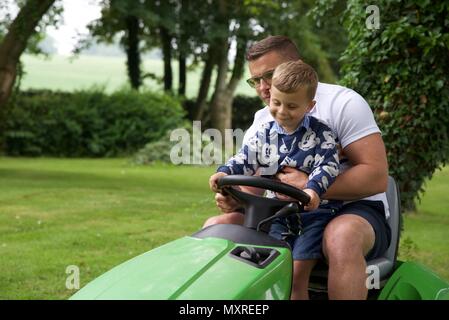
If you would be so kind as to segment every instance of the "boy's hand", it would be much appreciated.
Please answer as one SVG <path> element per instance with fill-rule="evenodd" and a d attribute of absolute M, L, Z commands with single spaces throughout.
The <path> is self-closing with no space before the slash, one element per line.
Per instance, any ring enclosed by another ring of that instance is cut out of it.
<path fill-rule="evenodd" d="M 220 193 L 216 193 L 215 196 L 216 205 L 220 210 L 223 213 L 229 213 L 234 212 L 240 208 L 242 207 L 242 205 L 229 195 L 224 195 Z"/>
<path fill-rule="evenodd" d="M 309 211 L 311 211 L 317 209 L 320 203 L 320 198 L 316 192 L 314 190 L 310 189 L 304 189 L 303 191 L 309 195 L 310 197 L 310 202 L 304 208 L 304 210 Z"/>
<path fill-rule="evenodd" d="M 214 174 L 210 177 L 209 183 L 210 187 L 210 188 L 213 192 L 217 193 L 220 192 L 220 191 L 217 186 L 218 179 L 222 177 L 227 175 L 227 174 L 223 172 L 219 172 Z"/>

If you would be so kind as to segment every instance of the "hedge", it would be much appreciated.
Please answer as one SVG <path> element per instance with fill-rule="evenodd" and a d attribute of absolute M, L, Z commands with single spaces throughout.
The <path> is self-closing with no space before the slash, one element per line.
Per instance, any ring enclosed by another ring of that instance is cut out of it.
<path fill-rule="evenodd" d="M 3 136 L 4 153 L 13 156 L 46 156 L 69 157 L 97 157 L 127 155 L 134 152 L 148 143 L 160 139 L 168 130 L 182 126 L 185 113 L 178 100 L 167 95 L 151 92 L 144 92 L 140 93 L 132 90 L 122 90 L 109 95 L 99 90 L 80 91 L 72 93 L 38 90 L 19 93 L 13 100 L 5 117 Z"/>

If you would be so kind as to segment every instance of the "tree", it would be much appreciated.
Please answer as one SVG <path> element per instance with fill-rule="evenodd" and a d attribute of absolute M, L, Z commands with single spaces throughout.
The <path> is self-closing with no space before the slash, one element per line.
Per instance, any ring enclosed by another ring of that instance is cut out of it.
<path fill-rule="evenodd" d="M 120 35 L 120 43 L 126 53 L 127 58 L 126 63 L 129 80 L 132 88 L 137 89 L 141 86 L 142 82 L 141 59 L 141 42 L 144 35 L 143 20 L 148 19 L 148 13 L 146 10 L 144 2 L 138 1 L 104 0 L 101 2 L 102 8 L 100 18 L 92 22 L 88 26 L 92 38 L 100 42 L 109 43 L 113 43 L 117 35 Z M 77 53 L 91 44 L 88 39 L 84 39 L 77 49 Z"/>
<path fill-rule="evenodd" d="M 247 46 L 251 33 L 249 26 L 249 18 L 247 8 L 240 4 L 222 0 L 218 0 L 218 12 L 217 21 L 222 31 L 229 30 L 229 33 L 225 33 L 221 36 L 217 37 L 215 44 L 217 47 L 217 74 L 215 88 L 212 98 L 210 109 L 211 126 L 219 130 L 224 137 L 225 129 L 232 128 L 232 103 L 234 94 L 238 84 L 244 72 L 245 56 Z M 229 67 L 229 58 L 228 56 L 232 40 L 237 46 L 231 74 L 228 73 Z"/>
<path fill-rule="evenodd" d="M 449 3 L 412 0 L 406 2 L 385 0 L 377 1 L 375 7 L 368 8 L 362 0 L 349 0 L 343 20 L 344 25 L 348 31 L 348 46 L 342 56 L 342 83 L 354 89 L 367 99 L 375 114 L 378 123 L 382 131 L 387 150 L 390 173 L 399 183 L 403 210 L 415 210 L 415 200 L 423 190 L 425 179 L 430 179 L 436 169 L 447 163 L 449 156 L 449 80 L 447 73 L 449 66 Z M 323 12 L 336 1 L 321 1 Z"/>
<path fill-rule="evenodd" d="M 123 32 L 127 15 L 133 15 L 139 22 L 139 47 L 141 52 L 156 47 L 161 48 L 163 59 L 163 85 L 165 91 L 174 93 L 172 60 L 179 59 L 179 69 L 178 96 L 185 96 L 188 67 L 201 66 L 202 70 L 199 90 L 193 108 L 189 112 L 194 120 L 208 120 L 212 126 L 223 130 L 231 127 L 231 105 L 236 88 L 244 73 L 245 60 L 244 56 L 250 42 L 271 34 L 285 34 L 300 44 L 305 59 L 317 68 L 320 78 L 326 81 L 335 81 L 335 76 L 327 56 L 319 45 L 319 40 L 307 16 L 312 0 L 302 1 L 234 0 L 230 1 L 216 0 L 197 2 L 190 0 L 170 0 L 166 1 L 152 0 L 133 1 L 103 0 L 103 16 L 91 26 L 93 36 L 109 41 L 116 35 Z M 148 77 L 157 78 L 154 73 L 150 72 L 140 78 Z M 211 83 L 215 71 L 216 76 L 215 83 Z M 213 97 L 209 100 L 211 89 Z M 134 49 L 136 57 L 138 49 Z M 194 62 L 187 65 L 189 60 Z"/>
<path fill-rule="evenodd" d="M 178 16 L 179 23 L 178 40 L 178 50 L 179 72 L 178 96 L 185 96 L 186 92 L 187 70 L 187 57 L 190 53 L 190 49 L 188 44 L 189 38 L 189 26 L 195 21 L 191 19 L 192 15 L 190 13 L 194 10 L 193 4 L 191 0 L 180 0 L 180 4 Z"/>
<path fill-rule="evenodd" d="M 27 47 L 28 42 L 31 36 L 36 32 L 36 28 L 43 16 L 50 8 L 54 4 L 55 0 L 28 0 L 20 10 L 17 16 L 9 27 L 7 32 L 0 44 L 0 109 L 5 106 L 11 94 L 17 75 L 17 68 L 20 57 Z"/>
<path fill-rule="evenodd" d="M 119 36 L 121 45 L 125 49 L 127 56 L 127 66 L 128 74 L 131 85 L 134 89 L 138 89 L 141 85 L 145 77 L 157 78 L 153 72 L 144 73 L 141 68 L 141 54 L 156 47 L 162 48 L 164 67 L 163 77 L 164 91 L 171 92 L 173 88 L 173 71 L 171 62 L 175 55 L 175 51 L 172 44 L 177 37 L 177 25 L 179 22 L 179 13 L 181 4 L 180 0 L 170 0 L 166 1 L 152 0 L 133 1 L 131 0 L 104 0 L 101 2 L 102 8 L 102 16 L 88 25 L 92 38 L 99 42 L 112 43 L 117 36 Z M 77 51 L 80 51 L 91 44 L 89 39 L 84 39 Z M 181 61 L 186 59 L 181 57 Z"/>
<path fill-rule="evenodd" d="M 281 1 L 248 0 L 244 1 L 217 1 L 214 5 L 217 17 L 216 22 L 220 32 L 216 32 L 217 36 L 218 50 L 216 59 L 217 71 L 217 77 L 210 107 L 210 114 L 211 126 L 218 129 L 222 132 L 227 128 L 231 128 L 232 118 L 232 106 L 233 98 L 236 88 L 244 73 L 246 51 L 251 42 L 272 34 L 280 34 L 289 36 L 299 45 L 301 53 L 304 59 L 316 67 L 321 78 L 326 81 L 335 81 L 335 76 L 327 56 L 319 45 L 319 40 L 313 29 L 313 25 L 307 15 L 310 8 L 309 1 Z M 232 63 L 228 59 L 228 55 L 231 44 L 236 44 L 236 53 Z M 228 70 L 232 64 L 232 69 Z"/>
<path fill-rule="evenodd" d="M 331 55 L 338 48 L 342 49 L 340 42 L 344 41 L 344 29 L 336 24 L 334 19 L 329 19 L 332 23 L 333 33 L 320 32 L 320 28 L 315 27 L 315 23 L 309 14 L 314 5 L 316 1 L 306 0 L 274 1 L 251 0 L 253 7 L 251 16 L 255 18 L 259 25 L 263 30 L 259 37 L 267 35 L 285 35 L 292 39 L 298 47 L 301 58 L 316 69 L 319 77 L 320 81 L 334 83 L 337 79 L 334 71 L 331 65 Z M 323 44 L 331 41 L 332 44 L 326 48 L 329 52 L 324 49 Z M 337 33 L 340 37 L 335 37 Z"/>

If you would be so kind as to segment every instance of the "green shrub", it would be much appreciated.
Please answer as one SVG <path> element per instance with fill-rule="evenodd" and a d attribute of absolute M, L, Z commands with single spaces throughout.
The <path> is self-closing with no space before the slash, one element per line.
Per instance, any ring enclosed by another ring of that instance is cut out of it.
<path fill-rule="evenodd" d="M 254 114 L 259 110 L 265 106 L 264 102 L 257 96 L 252 97 L 248 96 L 241 95 L 237 95 L 234 99 L 232 109 L 232 121 L 234 129 L 239 128 L 243 130 L 247 130 L 252 124 L 254 119 Z"/>
<path fill-rule="evenodd" d="M 153 142 L 147 144 L 142 148 L 138 151 L 136 153 L 133 157 L 132 162 L 136 164 L 143 165 L 151 164 L 156 163 L 171 163 L 170 155 L 170 151 L 174 144 L 174 143 L 169 140 L 169 138 L 165 138 L 159 141 Z"/>
<path fill-rule="evenodd" d="M 171 163 L 170 154 L 172 147 L 177 143 L 170 141 L 170 132 L 167 132 L 160 140 L 152 142 L 147 143 L 144 147 L 139 150 L 133 155 L 132 162 L 136 164 L 143 165 L 152 164 L 156 162 L 163 163 Z"/>
<path fill-rule="evenodd" d="M 135 164 L 143 165 L 157 163 L 172 163 L 170 156 L 173 147 L 181 142 L 178 135 L 174 135 L 176 140 L 170 142 L 170 137 L 172 132 L 170 129 L 162 138 L 157 141 L 151 142 L 146 145 L 134 154 L 132 161 Z M 222 154 L 221 146 L 217 146 L 213 144 L 213 139 L 206 136 L 202 136 L 201 146 L 198 153 L 194 154 L 201 157 L 201 163 L 197 163 L 200 159 L 193 159 L 194 155 L 193 134 L 193 128 L 191 123 L 185 122 L 183 126 L 176 129 L 185 129 L 188 134 L 190 140 L 189 141 L 189 164 L 202 165 L 211 165 L 215 166 L 224 162 L 222 161 L 226 159 L 231 155 Z M 213 162 L 216 160 L 212 155 L 221 155 L 220 163 Z M 207 162 L 209 161 L 214 163 Z"/>
<path fill-rule="evenodd" d="M 132 90 L 124 90 L 108 95 L 98 90 L 72 92 L 32 91 L 20 93 L 14 100 L 14 105 L 10 106 L 6 119 L 4 135 L 4 148 L 6 154 L 16 156 L 22 155 L 31 156 L 91 157 L 112 156 L 131 154 L 147 143 L 158 140 L 170 129 L 178 127 L 183 121 L 184 111 L 177 100 L 166 95 L 149 92 L 140 93 Z"/>
<path fill-rule="evenodd" d="M 380 17 L 379 29 L 368 29 L 365 22 L 370 16 L 366 11 L 368 4 L 361 0 L 349 0 L 342 20 L 348 32 L 349 44 L 342 56 L 343 68 L 342 84 L 354 89 L 367 99 L 374 112 L 379 125 L 382 131 L 387 150 L 390 174 L 398 180 L 401 192 L 403 210 L 414 210 L 415 206 L 414 200 L 423 190 L 425 180 L 431 178 L 436 169 L 445 164 L 449 158 L 449 61 L 448 57 L 449 43 L 449 3 L 444 1 L 440 2 L 413 0 L 404 2 L 382 0 L 375 3 L 379 9 Z M 318 17 L 335 4 L 336 0 L 319 0 Z"/>
<path fill-rule="evenodd" d="M 264 103 L 260 98 L 256 96 L 236 95 L 234 98 L 232 108 L 232 126 L 234 129 L 239 128 L 243 130 L 247 130 L 252 124 L 254 119 L 254 114 L 260 109 L 264 107 Z M 192 110 L 195 104 L 194 100 L 189 99 L 183 102 L 184 109 L 187 111 L 189 119 L 192 121 Z M 202 123 L 202 128 L 209 128 L 209 122 L 206 116 Z"/>

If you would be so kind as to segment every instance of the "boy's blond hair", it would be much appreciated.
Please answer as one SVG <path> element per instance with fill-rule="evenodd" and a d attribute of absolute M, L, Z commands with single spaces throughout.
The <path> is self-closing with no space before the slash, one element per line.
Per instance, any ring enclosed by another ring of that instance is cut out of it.
<path fill-rule="evenodd" d="M 307 86 L 307 96 L 310 100 L 314 99 L 318 83 L 318 78 L 317 74 L 313 68 L 309 65 L 300 60 L 281 63 L 275 70 L 273 75 L 272 84 L 274 86 L 280 91 L 286 93 L 290 93 L 294 92 L 298 89 L 303 86 Z"/>

